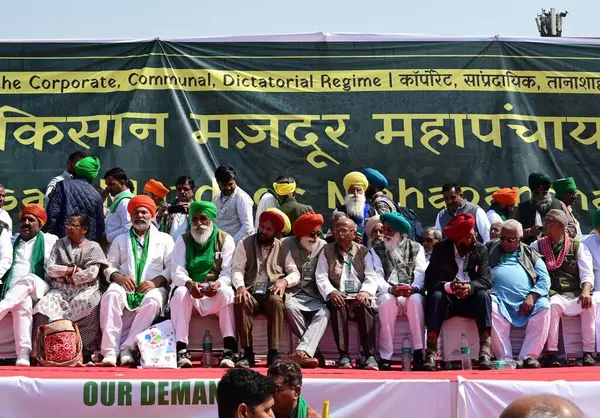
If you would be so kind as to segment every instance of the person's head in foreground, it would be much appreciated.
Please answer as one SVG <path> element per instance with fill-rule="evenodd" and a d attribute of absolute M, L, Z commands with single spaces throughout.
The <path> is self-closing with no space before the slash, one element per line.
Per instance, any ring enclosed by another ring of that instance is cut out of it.
<path fill-rule="evenodd" d="M 276 417 L 302 417 L 312 418 L 320 416 L 313 409 L 309 408 L 305 400 L 301 395 L 302 379 L 302 374 L 301 367 L 294 361 L 287 359 L 285 360 L 277 360 L 269 367 L 268 376 L 276 385 L 276 393 L 274 397 L 274 403 L 273 410 Z"/>
<path fill-rule="evenodd" d="M 218 385 L 217 390 L 218 418 L 275 418 L 273 409 L 276 387 L 275 383 L 268 378 L 255 371 L 248 369 L 239 368 L 231 370 L 223 376 Z"/>
<path fill-rule="evenodd" d="M 574 404 L 568 400 L 562 397 L 554 395 L 528 395 L 520 398 L 514 401 L 505 408 L 499 418 L 584 418 L 583 412 Z"/>

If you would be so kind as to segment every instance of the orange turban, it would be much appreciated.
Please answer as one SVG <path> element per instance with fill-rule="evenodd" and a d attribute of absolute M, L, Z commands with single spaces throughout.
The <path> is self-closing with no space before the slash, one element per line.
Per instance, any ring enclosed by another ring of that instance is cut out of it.
<path fill-rule="evenodd" d="M 149 192 L 158 197 L 162 199 L 164 199 L 167 195 L 169 191 L 169 189 L 165 187 L 162 183 L 156 180 L 152 179 L 150 179 L 145 185 L 143 190 L 147 192 Z"/>
<path fill-rule="evenodd" d="M 456 216 L 451 220 L 449 224 L 445 227 L 443 231 L 445 235 L 453 241 L 457 242 L 467 237 L 475 225 L 475 218 L 471 214 L 467 213 L 463 213 Z"/>
<path fill-rule="evenodd" d="M 281 233 L 285 225 L 285 221 L 283 217 L 279 213 L 272 211 L 265 211 L 260 214 L 259 220 L 259 224 L 265 222 L 270 221 L 272 225 L 275 230 L 275 234 Z"/>
<path fill-rule="evenodd" d="M 28 204 L 23 207 L 19 214 L 19 218 L 26 214 L 34 215 L 39 221 L 42 227 L 47 221 L 47 215 L 44 209 L 40 205 L 32 204 Z"/>
<path fill-rule="evenodd" d="M 127 208 L 130 215 L 134 213 L 132 212 L 138 207 L 144 207 L 148 209 L 153 217 L 155 216 L 157 209 L 156 205 L 152 199 L 148 196 L 144 195 L 137 195 L 130 200 Z"/>
<path fill-rule="evenodd" d="M 518 194 L 517 190 L 510 188 L 503 188 L 493 193 L 492 196 L 493 200 L 500 204 L 511 205 L 516 205 L 518 198 Z"/>
<path fill-rule="evenodd" d="M 324 222 L 323 216 L 314 212 L 315 211 L 311 211 L 304 214 L 297 219 L 293 224 L 292 228 L 294 235 L 300 238 L 308 236 L 311 233 L 322 226 Z"/>

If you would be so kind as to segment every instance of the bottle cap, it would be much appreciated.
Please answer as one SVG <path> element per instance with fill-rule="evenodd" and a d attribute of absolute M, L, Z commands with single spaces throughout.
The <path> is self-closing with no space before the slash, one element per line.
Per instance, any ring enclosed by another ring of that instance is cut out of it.
<path fill-rule="evenodd" d="M 210 330 L 206 329 L 205 332 L 205 334 L 210 334 Z"/>

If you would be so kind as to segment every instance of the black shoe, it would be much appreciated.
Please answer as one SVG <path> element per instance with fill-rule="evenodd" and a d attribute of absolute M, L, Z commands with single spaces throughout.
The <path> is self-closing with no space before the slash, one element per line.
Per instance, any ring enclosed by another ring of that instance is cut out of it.
<path fill-rule="evenodd" d="M 537 369 L 541 367 L 541 366 L 538 360 L 534 358 L 530 357 L 523 361 L 523 368 L 526 369 Z"/>
<path fill-rule="evenodd" d="M 319 366 L 319 367 L 323 368 L 326 367 L 326 361 L 322 353 L 317 348 L 317 350 L 314 357 L 318 360 Z"/>
<path fill-rule="evenodd" d="M 591 353 L 584 353 L 582 361 L 582 365 L 585 366 L 594 366 L 596 365 L 596 361 L 593 357 Z"/>
<path fill-rule="evenodd" d="M 485 354 L 484 354 L 479 357 L 479 370 L 489 370 L 493 369 L 493 364 L 489 355 Z"/>
<path fill-rule="evenodd" d="M 270 367 L 275 361 L 280 359 L 280 356 L 277 351 L 273 351 L 273 352 L 270 351 L 267 356 L 267 367 Z"/>
<path fill-rule="evenodd" d="M 422 370 L 424 360 L 423 357 L 423 350 L 415 350 L 413 356 L 413 370 L 418 371 Z"/>
<path fill-rule="evenodd" d="M 561 363 L 555 354 L 547 354 L 544 359 L 543 363 L 543 367 L 547 368 L 551 368 L 562 367 L 562 361 Z"/>
<path fill-rule="evenodd" d="M 247 353 L 245 351 L 243 356 L 235 365 L 236 368 L 248 368 L 255 367 L 256 363 L 255 361 L 255 357 L 254 353 Z"/>
<path fill-rule="evenodd" d="M 423 371 L 437 371 L 437 360 L 435 354 L 427 354 L 423 363 L 422 368 Z"/>
<path fill-rule="evenodd" d="M 191 356 L 187 350 L 188 349 L 183 349 L 178 351 L 177 356 L 177 367 L 180 368 L 192 368 Z"/>
<path fill-rule="evenodd" d="M 379 369 L 382 371 L 391 371 L 392 369 L 392 367 L 391 360 L 385 360 L 381 359 L 379 363 Z"/>

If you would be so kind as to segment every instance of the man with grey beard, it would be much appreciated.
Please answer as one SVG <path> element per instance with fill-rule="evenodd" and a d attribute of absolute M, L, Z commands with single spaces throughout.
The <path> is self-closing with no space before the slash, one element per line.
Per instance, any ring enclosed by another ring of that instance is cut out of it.
<path fill-rule="evenodd" d="M 290 358 L 302 367 L 309 368 L 317 368 L 320 362 L 314 358 L 319 343 L 325 332 L 330 314 L 316 285 L 314 274 L 319 254 L 326 242 L 319 238 L 324 220 L 322 216 L 313 212 L 309 212 L 299 217 L 292 226 L 294 236 L 283 239 L 279 262 L 281 266 L 291 261 L 295 263 L 300 275 L 299 283 L 295 286 L 286 288 L 287 297 L 284 307 L 286 319 L 291 330 L 300 340 L 300 344 L 296 347 L 296 351 Z"/>
<path fill-rule="evenodd" d="M 365 233 L 367 220 L 371 217 L 377 215 L 377 212 L 366 200 L 365 192 L 369 186 L 369 182 L 364 174 L 359 172 L 352 172 L 344 176 L 343 183 L 346 194 L 344 198 L 344 204 L 335 210 L 346 214 L 357 225 L 357 241 L 366 245 L 368 241 Z"/>
<path fill-rule="evenodd" d="M 224 354 L 219 366 L 226 368 L 234 367 L 233 357 L 237 350 L 234 310 L 234 294 L 231 284 L 231 269 L 235 244 L 233 238 L 214 224 L 217 214 L 217 208 L 212 202 L 195 201 L 190 204 L 189 213 L 192 225 L 190 231 L 178 238 L 175 244 L 171 269 L 173 284 L 177 286 L 170 302 L 171 316 L 175 331 L 177 344 L 178 367 L 187 368 L 192 367 L 190 356 L 187 350 L 189 331 L 189 324 L 194 307 L 201 316 L 218 315 L 220 331 L 223 337 Z"/>
<path fill-rule="evenodd" d="M 105 278 L 111 283 L 107 291 L 102 297 L 100 311 L 100 323 L 103 332 L 101 350 L 103 357 L 103 366 L 115 367 L 118 353 L 122 367 L 133 363 L 132 352 L 135 346 L 135 336 L 150 326 L 162 309 L 166 301 L 171 274 L 171 257 L 173 249 L 173 240 L 168 234 L 160 232 L 151 222 L 156 213 L 156 205 L 150 197 L 140 195 L 131 199 L 127 207 L 132 223 L 131 229 L 115 238 L 110 247 L 107 257 L 109 265 L 104 271 Z M 128 334 L 122 333 L 124 316 L 135 316 Z"/>
<path fill-rule="evenodd" d="M 380 329 L 379 341 L 380 363 L 380 370 L 391 370 L 391 360 L 394 350 L 393 346 L 396 320 L 398 316 L 407 316 L 413 344 L 415 369 L 419 368 L 423 361 L 423 341 L 425 333 L 425 317 L 424 313 L 425 299 L 423 295 L 425 274 L 427 263 L 425 259 L 425 251 L 421 245 L 409 239 L 407 235 L 411 228 L 410 224 L 403 216 L 396 212 L 391 212 L 380 215 L 384 231 L 384 242 L 373 247 L 373 264 L 377 274 L 381 278 L 378 290 L 378 298 Z"/>

